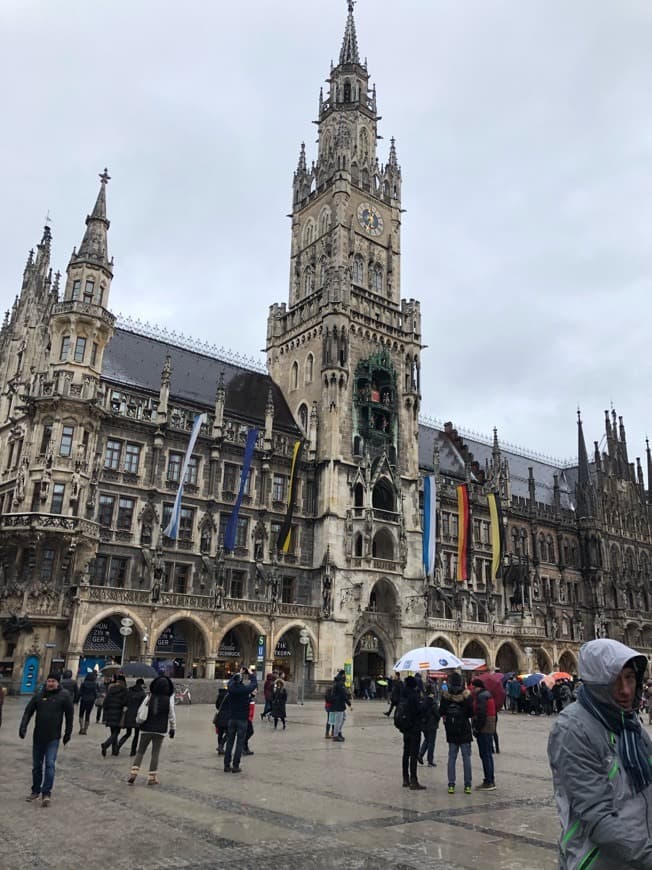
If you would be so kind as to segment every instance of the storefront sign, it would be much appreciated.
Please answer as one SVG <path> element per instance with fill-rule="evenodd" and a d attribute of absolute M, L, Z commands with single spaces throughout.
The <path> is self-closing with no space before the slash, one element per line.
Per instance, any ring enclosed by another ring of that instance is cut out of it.
<path fill-rule="evenodd" d="M 284 658 L 288 658 L 292 656 L 292 652 L 287 643 L 286 638 L 281 638 L 277 643 L 274 654 L 274 659 Z"/>
<path fill-rule="evenodd" d="M 155 649 L 155 653 L 159 654 L 172 653 L 188 653 L 187 644 L 184 636 L 178 625 L 174 624 L 164 630 L 158 638 Z"/>
<path fill-rule="evenodd" d="M 97 623 L 91 630 L 87 636 L 84 646 L 84 650 L 88 651 L 108 653 L 121 653 L 122 649 L 122 639 L 119 632 L 119 626 L 112 620 L 105 620 Z"/>

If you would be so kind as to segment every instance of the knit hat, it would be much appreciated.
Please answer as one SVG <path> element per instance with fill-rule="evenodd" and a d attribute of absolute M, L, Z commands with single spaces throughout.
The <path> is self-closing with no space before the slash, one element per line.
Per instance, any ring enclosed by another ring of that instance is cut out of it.
<path fill-rule="evenodd" d="M 52 679 L 59 683 L 61 678 L 59 673 L 55 671 L 51 671 L 48 675 L 47 678 L 48 680 Z"/>
<path fill-rule="evenodd" d="M 408 676 L 405 680 L 405 684 L 406 688 L 415 688 L 417 684 L 417 679 L 413 676 Z"/>

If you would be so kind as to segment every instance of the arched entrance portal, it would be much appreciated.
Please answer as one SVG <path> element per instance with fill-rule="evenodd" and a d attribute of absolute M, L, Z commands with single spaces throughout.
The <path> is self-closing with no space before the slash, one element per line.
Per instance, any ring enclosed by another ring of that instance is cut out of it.
<path fill-rule="evenodd" d="M 216 661 L 215 676 L 219 678 L 228 678 L 237 671 L 243 665 L 248 667 L 256 664 L 258 641 L 259 635 L 255 628 L 248 623 L 242 622 L 230 629 L 223 637 L 218 648 Z"/>
<path fill-rule="evenodd" d="M 552 662 L 550 657 L 543 648 L 538 648 L 536 651 L 536 662 L 539 673 L 548 674 L 552 671 Z"/>
<path fill-rule="evenodd" d="M 387 661 L 385 648 L 383 642 L 373 630 L 367 630 L 360 638 L 355 646 L 353 670 L 355 681 L 359 681 L 362 689 L 372 677 L 375 681 L 386 674 L 387 668 L 391 668 L 393 663 Z"/>
<path fill-rule="evenodd" d="M 206 653 L 204 639 L 198 627 L 191 620 L 182 619 L 167 626 L 160 634 L 155 644 L 153 666 L 160 672 L 174 678 L 203 677 L 205 673 Z"/>
<path fill-rule="evenodd" d="M 447 650 L 452 653 L 455 654 L 452 643 L 446 638 L 441 636 L 438 636 L 432 640 L 429 646 L 434 647 L 440 647 Z"/>
<path fill-rule="evenodd" d="M 136 625 L 131 626 L 131 634 L 126 637 L 120 633 L 121 621 L 128 614 L 112 614 L 94 624 L 84 639 L 79 668 L 80 675 L 84 676 L 96 667 L 100 669 L 109 663 L 123 663 L 123 649 L 124 651 L 124 663 L 134 659 L 138 660 L 142 652 L 142 639 Z"/>
<path fill-rule="evenodd" d="M 504 643 L 499 648 L 496 655 L 496 669 L 502 673 L 518 672 L 519 668 L 518 659 L 517 655 L 512 645 L 508 643 Z"/>
<path fill-rule="evenodd" d="M 577 665 L 577 661 L 574 655 L 570 651 L 566 651 L 560 656 L 559 663 L 559 670 L 573 675 L 577 674 L 578 670 Z"/>
<path fill-rule="evenodd" d="M 475 659 L 483 660 L 486 665 L 488 658 L 488 654 L 486 649 L 483 644 L 476 640 L 472 640 L 466 644 L 462 653 L 462 658 Z"/>

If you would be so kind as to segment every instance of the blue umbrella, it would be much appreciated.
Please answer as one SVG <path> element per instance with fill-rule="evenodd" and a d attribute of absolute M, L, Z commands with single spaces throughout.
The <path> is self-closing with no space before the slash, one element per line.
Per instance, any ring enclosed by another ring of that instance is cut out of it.
<path fill-rule="evenodd" d="M 541 673 L 534 673 L 527 676 L 523 679 L 523 685 L 527 688 L 536 685 L 542 681 L 545 675 Z"/>

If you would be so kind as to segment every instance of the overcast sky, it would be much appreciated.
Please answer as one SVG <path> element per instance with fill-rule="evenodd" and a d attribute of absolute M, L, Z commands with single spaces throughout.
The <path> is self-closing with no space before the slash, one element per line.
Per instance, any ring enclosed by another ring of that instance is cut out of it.
<path fill-rule="evenodd" d="M 378 90 L 382 162 L 394 134 L 403 171 L 402 296 L 421 299 L 424 341 L 422 373 L 423 413 L 488 435 L 496 425 L 501 439 L 561 458 L 576 455 L 576 407 L 582 408 L 588 446 L 603 435 L 603 411 L 612 403 L 625 420 L 631 457 L 643 454 L 645 435 L 652 427 L 649 404 L 652 267 L 652 110 L 652 4 L 647 0 L 504 0 L 361 0 L 355 8 L 359 45 Z M 262 359 L 268 305 L 288 298 L 290 183 L 302 139 L 314 159 L 318 91 L 339 51 L 346 18 L 346 0 L 109 0 L 91 2 L 4 0 L 0 6 L 0 67 L 4 134 L 0 142 L 0 303 L 5 309 L 18 291 L 27 250 L 38 241 L 47 211 L 52 217 L 54 264 L 63 271 L 98 191 L 98 172 L 109 167 L 110 250 L 116 261 L 110 309 Z"/>

